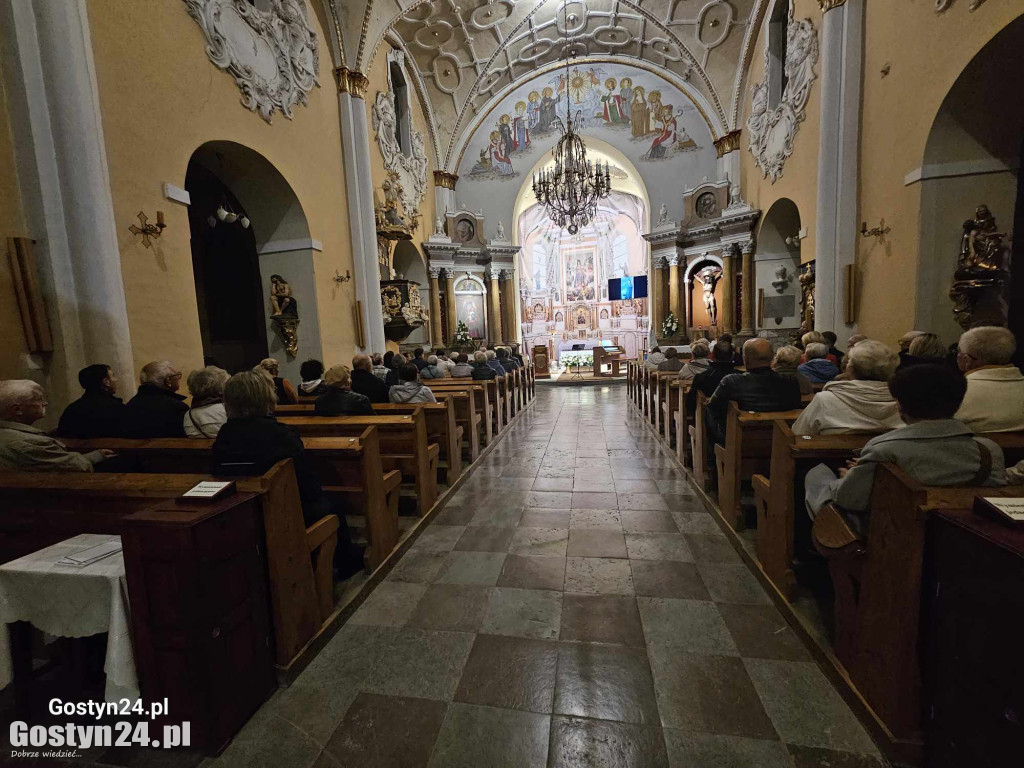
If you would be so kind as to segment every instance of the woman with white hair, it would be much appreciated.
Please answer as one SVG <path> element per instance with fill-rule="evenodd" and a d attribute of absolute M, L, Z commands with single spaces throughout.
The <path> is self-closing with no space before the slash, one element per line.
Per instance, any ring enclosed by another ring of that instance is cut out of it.
<path fill-rule="evenodd" d="M 227 417 L 223 402 L 224 387 L 230 377 L 227 371 L 215 366 L 208 366 L 190 373 L 187 380 L 187 385 L 192 398 L 191 406 L 184 416 L 183 425 L 186 436 L 190 438 L 215 438 L 221 427 L 226 421 Z"/>
<path fill-rule="evenodd" d="M 692 359 L 686 362 L 679 371 L 678 378 L 681 380 L 688 380 L 693 378 L 697 375 L 710 369 L 711 363 L 709 356 L 711 351 L 709 343 L 703 339 L 698 339 L 691 346 Z"/>
<path fill-rule="evenodd" d="M 438 356 L 433 354 L 427 357 L 427 365 L 422 368 L 419 374 L 421 379 L 440 379 L 445 377 L 445 372 L 440 366 Z"/>
<path fill-rule="evenodd" d="M 293 385 L 288 381 L 279 375 L 279 362 L 274 358 L 264 358 L 256 367 L 261 368 L 269 374 L 274 383 L 277 400 L 279 404 L 294 404 L 298 403 L 298 395 Z"/>
<path fill-rule="evenodd" d="M 1011 331 L 1003 327 L 985 326 L 969 330 L 962 335 L 958 344 L 957 365 L 965 375 L 968 390 L 955 417 L 977 432 L 1011 431 L 1024 430 L 1024 375 L 1012 362 L 1016 349 L 1016 339 Z"/>
<path fill-rule="evenodd" d="M 178 393 L 182 375 L 170 361 L 164 360 L 147 363 L 140 371 L 140 385 L 134 397 L 127 403 L 123 413 L 124 423 L 122 433 L 126 438 L 147 438 L 184 437 L 183 417 L 188 408 L 185 397 Z"/>
<path fill-rule="evenodd" d="M 849 350 L 847 372 L 852 379 L 827 383 L 821 392 L 815 395 L 791 428 L 796 435 L 810 435 L 877 432 L 893 429 L 902 425 L 898 405 L 887 386 L 900 363 L 897 353 L 880 342 L 866 339 Z"/>
<path fill-rule="evenodd" d="M 797 380 L 802 396 L 813 394 L 813 386 L 810 380 L 798 370 L 802 354 L 800 349 L 790 344 L 777 349 L 772 361 L 772 369 L 778 374 L 791 377 Z"/>
<path fill-rule="evenodd" d="M 803 374 L 814 384 L 822 384 L 832 380 L 840 373 L 835 363 L 828 359 L 829 353 L 827 344 L 820 342 L 815 342 L 807 345 L 804 354 L 805 362 L 798 366 L 798 371 Z"/>

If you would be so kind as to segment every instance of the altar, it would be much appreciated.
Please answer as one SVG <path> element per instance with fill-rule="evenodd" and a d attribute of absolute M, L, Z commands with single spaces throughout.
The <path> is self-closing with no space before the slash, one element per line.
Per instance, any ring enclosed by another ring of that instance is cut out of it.
<path fill-rule="evenodd" d="M 583 339 L 570 339 L 560 342 L 557 348 L 559 361 L 563 352 L 572 351 L 585 351 L 590 353 L 591 358 L 595 347 L 615 347 L 615 341 L 591 338 Z"/>

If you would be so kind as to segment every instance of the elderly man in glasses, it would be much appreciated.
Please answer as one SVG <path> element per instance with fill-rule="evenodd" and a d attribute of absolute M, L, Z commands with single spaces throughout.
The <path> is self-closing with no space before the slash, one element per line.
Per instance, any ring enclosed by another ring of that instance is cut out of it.
<path fill-rule="evenodd" d="M 124 427 L 122 433 L 125 437 L 138 438 L 185 437 L 183 418 L 188 409 L 183 395 L 178 394 L 182 375 L 169 360 L 150 362 L 142 368 L 140 375 L 140 386 L 135 396 L 127 403 L 124 414 Z"/>

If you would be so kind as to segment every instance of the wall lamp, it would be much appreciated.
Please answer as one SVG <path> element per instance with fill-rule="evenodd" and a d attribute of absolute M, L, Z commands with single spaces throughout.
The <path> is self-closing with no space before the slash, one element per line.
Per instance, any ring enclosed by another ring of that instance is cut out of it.
<path fill-rule="evenodd" d="M 887 234 L 891 231 L 891 227 L 886 226 L 883 217 L 880 221 L 879 226 L 869 229 L 866 222 L 862 222 L 860 233 L 863 237 L 876 237 L 880 238 Z"/>
<path fill-rule="evenodd" d="M 138 218 L 141 226 L 131 225 L 128 229 L 135 235 L 142 235 L 142 243 L 147 248 L 152 247 L 152 239 L 156 239 L 160 237 L 164 228 L 167 226 L 164 221 L 164 215 L 162 211 L 157 211 L 157 221 L 155 225 L 148 223 L 148 218 L 143 211 L 139 211 Z"/>
<path fill-rule="evenodd" d="M 350 270 L 346 270 L 345 276 L 342 276 L 337 269 L 333 279 L 336 283 L 343 283 L 351 281 L 352 277 L 350 273 Z"/>

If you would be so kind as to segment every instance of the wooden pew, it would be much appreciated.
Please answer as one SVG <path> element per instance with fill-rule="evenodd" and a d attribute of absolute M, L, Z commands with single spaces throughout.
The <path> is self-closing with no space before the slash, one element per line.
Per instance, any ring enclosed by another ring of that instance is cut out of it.
<path fill-rule="evenodd" d="M 744 528 L 744 519 L 741 507 L 741 483 L 756 474 L 768 472 L 772 447 L 773 425 L 776 420 L 791 422 L 799 417 L 801 410 L 757 413 L 740 410 L 738 404 L 734 401 L 729 403 L 726 425 L 726 446 L 715 445 L 714 449 L 718 478 L 718 496 L 719 508 L 724 519 L 736 530 Z"/>
<path fill-rule="evenodd" d="M 303 437 L 357 437 L 371 426 L 377 427 L 382 464 L 386 470 L 399 470 L 403 476 L 410 477 L 418 503 L 418 514 L 423 517 L 433 506 L 437 497 L 437 468 L 440 455 L 440 445 L 428 442 L 425 414 L 421 411 L 411 415 L 344 416 L 340 417 L 306 416 L 281 416 L 277 420 L 298 430 Z"/>
<path fill-rule="evenodd" d="M 659 436 L 663 438 L 669 447 L 673 447 L 676 436 L 676 417 L 679 407 L 679 397 L 685 397 L 685 393 L 688 389 L 688 381 L 678 379 L 678 375 L 672 375 L 660 381 L 660 387 L 662 394 L 660 408 L 660 422 L 661 428 Z"/>
<path fill-rule="evenodd" d="M 701 490 L 707 491 L 709 482 L 707 467 L 708 459 L 708 444 L 709 440 L 707 432 L 705 408 L 708 398 L 702 391 L 698 391 L 695 398 L 694 423 L 689 428 L 689 433 L 691 445 L 691 458 L 694 481 Z"/>
<path fill-rule="evenodd" d="M 678 382 L 678 392 L 675 405 L 675 411 L 670 415 L 675 432 L 676 443 L 675 448 L 678 461 L 685 465 L 690 443 L 689 434 L 689 427 L 693 420 L 693 414 L 687 413 L 686 400 L 692 385 L 692 379 Z"/>
<path fill-rule="evenodd" d="M 436 397 L 441 393 L 455 391 L 468 391 L 472 393 L 474 408 L 479 418 L 480 438 L 484 446 L 489 445 L 501 430 L 506 422 L 504 418 L 507 412 L 507 398 L 502 399 L 498 379 L 487 381 L 477 381 L 467 378 L 453 378 L 455 379 L 430 380 L 426 383 Z"/>
<path fill-rule="evenodd" d="M 658 418 L 658 391 L 659 375 L 657 371 L 649 371 L 647 374 L 647 390 L 645 396 L 647 403 L 646 410 L 649 421 L 657 430 Z"/>
<path fill-rule="evenodd" d="M 840 658 L 854 684 L 879 718 L 897 739 L 913 739 L 923 724 L 920 710 L 921 680 L 918 654 L 925 543 L 928 519 L 933 510 L 971 507 L 975 497 L 1024 497 L 1024 486 L 982 487 L 931 487 L 919 485 L 895 465 L 883 464 L 877 468 L 871 499 L 870 526 L 861 562 L 846 570 L 859 575 L 859 592 L 848 591 L 851 600 L 835 603 L 837 624 L 846 626 L 849 639 Z"/>
<path fill-rule="evenodd" d="M 768 476 L 756 475 L 752 480 L 758 512 L 756 548 L 758 559 L 766 575 L 789 600 L 793 598 L 796 584 L 793 569 L 796 517 L 804 513 L 804 478 L 811 468 L 822 462 L 837 469 L 856 456 L 865 443 L 878 433 L 807 436 L 794 436 L 789 423 L 777 421 L 773 426 L 772 451 Z M 989 433 L 984 435 L 1001 446 L 1009 466 L 1024 457 L 1024 433 Z"/>
<path fill-rule="evenodd" d="M 471 463 L 476 461 L 479 455 L 480 447 L 481 416 L 474 407 L 474 400 L 472 391 L 464 388 L 456 390 L 439 390 L 434 393 L 439 402 L 447 402 L 453 411 L 455 420 L 462 433 L 462 447 L 464 458 Z"/>
<path fill-rule="evenodd" d="M 128 473 L 32 473 L 0 473 L 0 486 L 5 500 L 4 511 L 0 516 L 0 557 L 6 562 L 80 533 L 122 534 L 125 530 L 125 518 L 163 498 L 176 498 L 202 480 L 212 479 L 209 474 L 170 473 L 166 474 Z M 331 514 L 307 529 L 304 524 L 295 476 L 290 459 L 275 464 L 263 477 L 234 478 L 240 491 L 260 494 L 277 666 L 287 668 L 309 640 L 317 633 L 334 608 L 332 562 L 339 520 Z"/>

